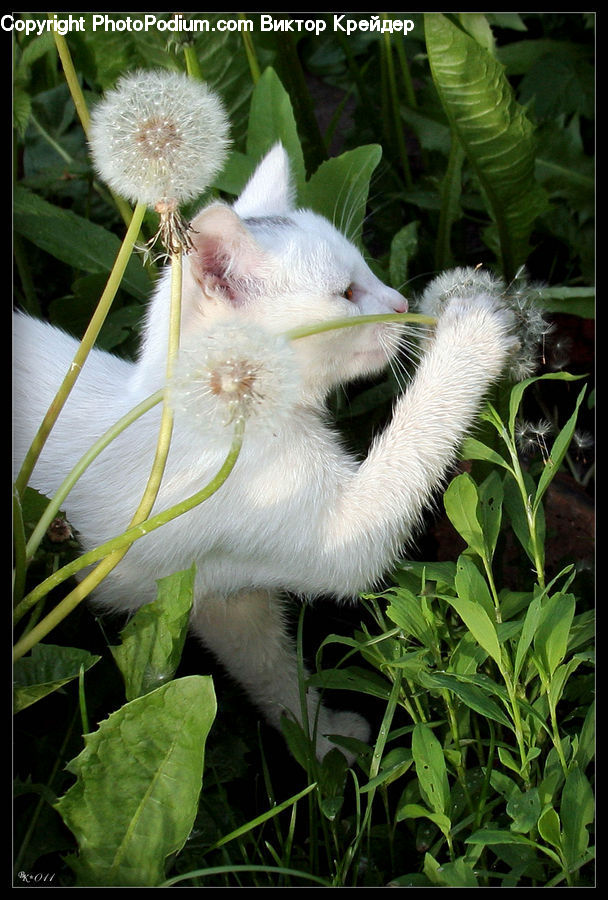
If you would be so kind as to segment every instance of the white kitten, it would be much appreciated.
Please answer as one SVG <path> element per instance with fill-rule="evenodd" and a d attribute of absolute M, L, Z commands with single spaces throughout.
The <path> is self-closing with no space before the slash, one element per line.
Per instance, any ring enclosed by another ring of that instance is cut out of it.
<path fill-rule="evenodd" d="M 301 719 L 296 657 L 283 625 L 281 590 L 307 597 L 322 594 L 351 599 L 372 586 L 396 559 L 446 472 L 489 384 L 498 377 L 513 344 L 508 315 L 482 289 L 472 287 L 441 305 L 439 322 L 410 386 L 396 404 L 392 422 L 376 440 L 363 464 L 348 455 L 327 423 L 322 402 L 332 386 L 382 369 L 391 353 L 390 325 L 365 325 L 294 341 L 302 392 L 289 415 L 266 433 L 248 432 L 236 468 L 218 493 L 179 519 L 140 539 L 97 591 L 93 601 L 112 609 L 132 610 L 155 598 L 155 579 L 197 563 L 197 582 L 191 627 L 277 727 L 284 712 Z M 405 299 L 376 279 L 358 251 L 328 221 L 306 210 L 294 210 L 286 154 L 279 145 L 268 154 L 233 207 L 213 203 L 193 220 L 195 251 L 184 260 L 182 339 L 192 348 L 218 320 L 280 332 L 296 326 L 349 315 L 406 311 Z M 150 305 L 139 359 L 133 364 L 95 350 L 89 358 L 34 470 L 31 485 L 49 496 L 92 442 L 136 403 L 163 385 L 169 312 L 169 275 L 162 276 Z M 150 470 L 160 415 L 158 407 L 137 421 L 103 452 L 77 484 L 64 505 L 85 550 L 123 531 L 137 506 Z M 76 341 L 47 324 L 18 315 L 15 338 L 15 451 L 18 466 L 75 353 Z M 202 488 L 218 470 L 224 452 L 178 417 L 156 510 L 162 510 Z M 308 693 L 310 722 L 318 715 L 317 753 L 321 758 L 333 745 L 324 735 L 339 734 L 367 738 L 368 726 L 358 714 L 317 710 L 318 698 Z"/>

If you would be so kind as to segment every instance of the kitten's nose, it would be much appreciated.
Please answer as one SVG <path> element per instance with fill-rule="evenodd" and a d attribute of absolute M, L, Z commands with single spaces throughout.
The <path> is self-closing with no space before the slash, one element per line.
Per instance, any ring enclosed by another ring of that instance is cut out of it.
<path fill-rule="evenodd" d="M 394 290 L 391 290 L 389 301 L 391 308 L 397 313 L 404 313 L 408 311 L 408 301 L 401 294 Z"/>

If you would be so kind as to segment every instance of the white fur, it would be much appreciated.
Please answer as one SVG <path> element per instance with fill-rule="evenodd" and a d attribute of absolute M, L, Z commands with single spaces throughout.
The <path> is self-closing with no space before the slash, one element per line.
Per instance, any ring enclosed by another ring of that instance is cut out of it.
<path fill-rule="evenodd" d="M 392 422 L 376 441 L 362 465 L 346 453 L 325 420 L 323 401 L 332 385 L 379 371 L 387 362 L 383 341 L 387 326 L 365 325 L 294 342 L 303 386 L 292 416 L 277 429 L 246 440 L 235 469 L 220 491 L 196 509 L 139 540 L 96 592 L 95 602 L 112 609 L 132 610 L 155 598 L 155 579 L 197 562 L 197 587 L 191 628 L 237 679 L 276 726 L 283 711 L 300 718 L 294 651 L 285 635 L 280 600 L 282 590 L 305 596 L 328 594 L 350 599 L 374 584 L 396 558 L 444 476 L 490 382 L 497 378 L 512 346 L 508 316 L 484 293 L 448 301 L 410 387 L 396 404 Z M 292 209 L 286 153 L 277 146 L 259 167 L 234 208 L 214 203 L 193 221 L 195 252 L 185 260 L 182 329 L 190 341 L 219 319 L 262 324 L 273 332 L 341 316 L 406 310 L 404 298 L 377 280 L 358 252 L 330 223 L 309 211 Z M 31 484 L 50 496 L 92 441 L 135 404 L 163 384 L 169 300 L 169 275 L 162 276 L 150 305 L 139 360 L 131 364 L 99 351 L 92 352 L 34 471 Z M 86 550 L 121 532 L 137 507 L 150 469 L 160 414 L 157 407 L 132 425 L 89 468 L 64 503 L 68 517 Z M 19 314 L 15 334 L 15 456 L 20 463 L 76 349 L 76 341 L 48 325 Z M 201 489 L 217 471 L 223 454 L 176 425 L 164 479 L 155 510 L 163 509 Z M 333 745 L 322 735 L 336 733 L 367 737 L 368 727 L 357 714 L 331 712 L 320 708 L 317 745 L 320 757 Z M 309 694 L 311 720 L 319 701 Z M 352 300 L 341 296 L 352 284 Z"/>

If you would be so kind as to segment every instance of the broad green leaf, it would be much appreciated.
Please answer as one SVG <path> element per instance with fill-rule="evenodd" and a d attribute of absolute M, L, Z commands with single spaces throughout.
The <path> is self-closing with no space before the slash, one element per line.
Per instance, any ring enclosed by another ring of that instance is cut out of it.
<path fill-rule="evenodd" d="M 586 318 L 595 318 L 596 291 L 594 287 L 561 287 L 543 288 L 539 292 L 539 306 L 547 312 L 573 314 Z M 569 171 L 570 175 L 575 174 Z"/>
<path fill-rule="evenodd" d="M 187 631 L 189 615 L 192 605 L 195 574 L 195 567 L 158 580 L 157 600 L 140 608 L 121 633 L 122 644 L 111 648 L 115 660 L 123 675 L 127 700 L 132 700 L 154 689 L 173 678 L 179 663 Z"/>
<path fill-rule="evenodd" d="M 362 794 L 376 788 L 381 784 L 387 785 L 393 782 L 399 778 L 410 768 L 413 763 L 413 756 L 410 748 L 402 747 L 396 747 L 388 752 L 382 759 L 380 773 L 359 789 Z"/>
<path fill-rule="evenodd" d="M 305 732 L 301 724 L 287 715 L 282 715 L 280 723 L 281 731 L 289 748 L 290 752 L 299 764 L 306 770 L 309 768 L 311 759 L 314 757 L 314 748 L 311 740 Z M 315 723 L 310 723 L 311 729 Z"/>
<path fill-rule="evenodd" d="M 414 594 L 405 588 L 396 588 L 386 594 L 391 598 L 385 614 L 397 625 L 401 628 L 406 636 L 412 636 L 422 643 L 425 647 L 432 647 L 436 641 L 433 631 L 422 612 L 420 599 Z"/>
<path fill-rule="evenodd" d="M 508 464 L 501 455 L 478 440 L 468 436 L 463 442 L 460 453 L 460 458 L 464 460 L 482 460 L 491 462 L 506 469 L 510 468 Z"/>
<path fill-rule="evenodd" d="M 13 193 L 14 230 L 56 258 L 76 269 L 91 273 L 101 273 L 109 275 L 121 245 L 120 240 L 111 232 L 71 211 L 57 207 L 38 196 L 17 185 Z M 134 257 L 128 263 L 122 282 L 123 288 L 139 300 L 148 296 L 151 283 L 140 261 Z"/>
<path fill-rule="evenodd" d="M 444 505 L 449 519 L 471 549 L 483 558 L 485 551 L 484 537 L 478 516 L 478 494 L 476 484 L 468 473 L 463 473 L 452 480 L 444 495 Z"/>
<path fill-rule="evenodd" d="M 594 822 L 594 800 L 592 788 L 587 778 L 575 765 L 567 775 L 562 793 L 560 809 L 560 816 L 562 824 L 562 845 L 564 855 L 568 868 L 572 871 L 587 849 L 589 841 L 589 833 L 586 827 Z"/>
<path fill-rule="evenodd" d="M 424 871 L 432 885 L 451 887 L 478 887 L 479 885 L 471 863 L 462 857 L 440 865 L 428 851 L 425 855 Z"/>
<path fill-rule="evenodd" d="M 319 769 L 319 785 L 321 796 L 321 801 L 320 805 L 323 813 L 330 821 L 334 820 L 341 810 L 344 800 L 344 791 L 347 775 L 348 763 L 343 753 L 335 748 L 325 755 Z"/>
<path fill-rule="evenodd" d="M 39 643 L 33 647 L 29 656 L 23 657 L 16 661 L 13 670 L 14 694 L 14 713 L 24 709 L 79 676 L 81 666 L 86 671 L 102 657 L 93 655 L 82 649 Z"/>
<path fill-rule="evenodd" d="M 437 812 L 433 812 L 419 804 L 411 803 L 398 808 L 396 814 L 396 821 L 404 821 L 409 819 L 426 818 L 433 822 L 441 831 L 445 836 L 449 835 L 451 828 L 451 821 L 445 814 Z"/>
<path fill-rule="evenodd" d="M 445 759 L 442 747 L 432 730 L 425 724 L 419 723 L 415 726 L 412 736 L 412 752 L 421 793 L 425 801 L 434 812 L 446 815 L 449 811 L 450 793 Z"/>
<path fill-rule="evenodd" d="M 428 689 L 436 689 L 447 688 L 450 692 L 456 695 L 466 706 L 485 717 L 510 728 L 511 723 L 500 707 L 496 704 L 480 686 L 462 681 L 455 674 L 447 673 L 434 673 L 422 672 L 417 680 Z"/>
<path fill-rule="evenodd" d="M 58 802 L 56 808 L 77 839 L 80 855 L 69 860 L 81 886 L 153 887 L 163 880 L 166 858 L 182 848 L 190 832 L 196 815 L 202 778 L 205 741 L 215 716 L 216 704 L 211 677 L 189 676 L 171 682 L 125 705 L 102 722 L 96 732 L 85 736 L 85 748 L 69 765 L 69 769 L 77 778 L 76 782 Z"/>
<path fill-rule="evenodd" d="M 538 821 L 538 831 L 543 840 L 551 844 L 559 850 L 561 847 L 561 824 L 558 814 L 553 807 L 549 806 L 543 812 Z"/>
<path fill-rule="evenodd" d="M 445 596 L 444 599 L 451 604 L 473 636 L 501 668 L 502 665 L 502 654 L 495 623 L 483 607 L 472 601 L 461 598 Z"/>
<path fill-rule="evenodd" d="M 519 791 L 515 792 L 510 796 L 506 806 L 506 812 L 513 820 L 511 824 L 511 830 L 515 832 L 527 834 L 536 826 L 541 810 L 541 804 L 539 794 L 537 788 L 532 788 L 524 792 Z"/>
<path fill-rule="evenodd" d="M 268 66 L 257 83 L 252 94 L 247 139 L 247 153 L 249 157 L 258 160 L 264 155 L 278 142 L 282 143 L 289 157 L 298 198 L 302 195 L 305 179 L 305 171 L 304 160 L 290 98 L 274 69 Z"/>
<path fill-rule="evenodd" d="M 450 658 L 449 671 L 458 674 L 474 674 L 487 658 L 487 653 L 477 642 L 469 632 L 465 632 L 456 647 Z"/>
<path fill-rule="evenodd" d="M 338 690 L 352 690 L 387 700 L 390 695 L 390 688 L 385 680 L 375 673 L 362 668 L 353 666 L 337 669 L 325 670 L 312 674 L 306 681 L 312 686 Z"/>
<path fill-rule="evenodd" d="M 447 118 L 463 146 L 469 162 L 483 189 L 489 210 L 497 230 L 503 272 L 509 280 L 529 255 L 529 238 L 535 220 L 547 207 L 546 195 L 534 178 L 535 149 L 534 129 L 523 108 L 517 104 L 502 65 L 476 41 L 440 13 L 428 13 L 424 15 L 426 43 L 432 76 Z"/>
<path fill-rule="evenodd" d="M 554 595 L 544 604 L 539 624 L 534 637 L 534 649 L 535 655 L 542 666 L 547 680 L 552 677 L 557 667 L 565 657 L 568 643 L 568 637 L 574 614 L 576 601 L 574 595 L 559 593 Z"/>
<path fill-rule="evenodd" d="M 487 560 L 492 561 L 501 525 L 502 515 L 503 490 L 502 479 L 497 471 L 492 471 L 484 481 L 479 485 L 478 490 L 479 503 L 478 510 L 479 519 L 484 536 Z"/>
<path fill-rule="evenodd" d="M 595 717 L 595 700 L 591 704 L 586 714 L 582 729 L 579 735 L 579 740 L 578 747 L 575 754 L 575 759 L 580 771 L 584 772 L 587 766 L 594 756 L 595 752 L 595 740 L 596 736 Z"/>
<path fill-rule="evenodd" d="M 457 562 L 457 572 L 454 585 L 458 595 L 461 599 L 481 605 L 490 618 L 494 618 L 495 614 L 493 601 L 486 581 L 473 561 L 466 554 L 461 554 Z"/>
<path fill-rule="evenodd" d="M 331 222 L 355 244 L 361 246 L 361 235 L 368 197 L 370 181 L 382 155 L 382 149 L 378 144 L 360 146 L 322 163 L 307 183 L 304 192 L 303 203 L 325 217 Z"/>

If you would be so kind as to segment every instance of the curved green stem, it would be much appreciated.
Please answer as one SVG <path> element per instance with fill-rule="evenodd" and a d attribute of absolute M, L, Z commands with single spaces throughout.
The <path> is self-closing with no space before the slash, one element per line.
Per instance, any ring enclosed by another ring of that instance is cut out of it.
<path fill-rule="evenodd" d="M 28 562 L 32 559 L 43 537 L 62 504 L 77 481 L 92 462 L 120 433 L 137 419 L 160 402 L 163 397 L 163 391 L 159 390 L 136 406 L 120 419 L 97 440 L 81 458 L 61 484 L 49 503 L 31 535 L 26 547 L 26 558 Z"/>
<path fill-rule="evenodd" d="M 151 471 L 142 498 L 130 524 L 134 525 L 147 518 L 156 500 L 164 472 L 170 446 L 173 427 L 173 414 L 165 399 L 163 407 L 157 445 Z M 172 255 L 171 262 L 172 271 L 171 280 L 171 291 L 169 333 L 166 366 L 166 383 L 169 383 L 173 369 L 174 358 L 179 348 L 180 336 L 181 311 L 182 273 L 182 255 L 181 252 Z"/>
<path fill-rule="evenodd" d="M 100 559 L 101 563 L 39 623 L 14 646 L 14 659 L 19 658 L 44 637 L 70 613 L 106 576 L 115 567 L 135 541 L 187 512 L 206 500 L 220 488 L 228 477 L 237 461 L 243 441 L 244 423 L 240 421 L 236 423 L 233 440 L 226 459 L 213 479 L 202 489 L 190 497 L 140 523 L 130 526 L 125 532 L 90 551 L 59 570 L 36 587 L 22 602 L 28 601 L 28 608 L 34 604 L 51 589 L 82 568 Z"/>

